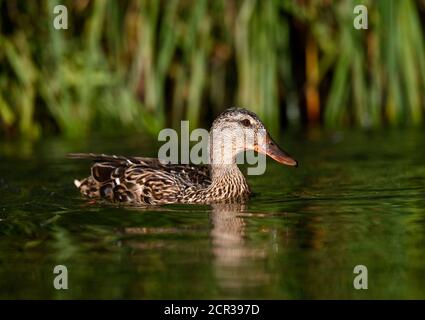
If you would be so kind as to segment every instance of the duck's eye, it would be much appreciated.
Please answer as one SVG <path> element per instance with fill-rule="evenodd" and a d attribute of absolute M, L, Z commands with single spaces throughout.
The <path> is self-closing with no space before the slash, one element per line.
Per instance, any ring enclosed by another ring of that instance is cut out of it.
<path fill-rule="evenodd" d="M 243 119 L 242 121 L 241 119 L 241 124 L 246 127 L 250 127 L 251 125 L 251 123 L 249 119 Z"/>

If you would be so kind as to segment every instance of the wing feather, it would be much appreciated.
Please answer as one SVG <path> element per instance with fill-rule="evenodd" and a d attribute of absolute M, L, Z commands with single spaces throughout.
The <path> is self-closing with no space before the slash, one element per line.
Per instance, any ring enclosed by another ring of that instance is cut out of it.
<path fill-rule="evenodd" d="M 83 194 L 90 197 L 100 197 L 121 202 L 134 202 L 152 204 L 172 202 L 176 202 L 186 188 L 191 188 L 206 187 L 211 183 L 209 166 L 205 165 L 175 164 L 162 164 L 158 159 L 141 157 L 130 157 L 89 153 L 72 153 L 67 156 L 73 159 L 88 159 L 94 161 L 91 171 L 91 176 L 83 180 L 78 187 Z"/>

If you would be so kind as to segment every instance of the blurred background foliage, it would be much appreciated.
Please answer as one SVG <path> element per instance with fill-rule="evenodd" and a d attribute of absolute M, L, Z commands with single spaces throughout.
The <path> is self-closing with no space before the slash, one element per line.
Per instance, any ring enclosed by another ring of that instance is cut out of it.
<path fill-rule="evenodd" d="M 420 126 L 424 120 L 425 88 L 425 53 L 424 46 L 425 0 L 344 0 L 340 1 L 286 0 L 213 0 L 142 0 L 76 0 L 58 1 L 0 0 L 0 131 L 2 136 L 33 138 L 54 134 L 80 138 L 93 132 L 142 131 L 154 134 L 164 127 L 178 127 L 180 119 L 190 119 L 192 127 L 205 126 L 223 109 L 232 106 L 243 106 L 257 112 L 273 132 L 288 126 L 319 125 L 330 127 L 359 126 L 365 128 L 387 126 Z M 68 30 L 54 30 L 53 25 L 53 7 L 63 3 L 68 9 Z M 353 27 L 354 7 L 362 3 L 368 7 L 368 30 L 357 30 Z"/>

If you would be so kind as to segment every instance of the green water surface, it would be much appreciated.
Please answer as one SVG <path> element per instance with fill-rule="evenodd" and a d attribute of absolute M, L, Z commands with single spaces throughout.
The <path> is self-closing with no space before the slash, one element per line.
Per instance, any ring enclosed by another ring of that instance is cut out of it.
<path fill-rule="evenodd" d="M 0 299 L 26 298 L 81 299 L 91 298 L 170 299 L 262 298 L 285 299 L 342 299 L 425 298 L 425 135 L 420 132 L 391 131 L 373 132 L 312 132 L 286 134 L 285 139 L 276 139 L 302 164 L 296 169 L 282 166 L 269 160 L 265 175 L 247 177 L 255 196 L 244 206 L 231 205 L 215 206 L 173 205 L 147 209 L 127 208 L 101 203 L 90 203 L 81 197 L 71 182 L 88 174 L 90 162 L 65 159 L 66 152 L 95 152 L 155 156 L 158 143 L 137 136 L 125 138 L 93 138 L 82 141 L 49 140 L 33 144 L 26 142 L 0 142 Z M 365 265 L 368 270 L 368 290 L 353 289 L 353 270 L 356 265 Z M 68 270 L 68 290 L 56 290 L 53 285 L 54 265 L 65 265 Z"/>

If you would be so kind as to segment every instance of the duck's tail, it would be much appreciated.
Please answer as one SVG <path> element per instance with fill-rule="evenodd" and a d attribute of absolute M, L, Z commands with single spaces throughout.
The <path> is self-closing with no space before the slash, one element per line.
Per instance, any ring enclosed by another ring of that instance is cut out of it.
<path fill-rule="evenodd" d="M 78 188 L 80 188 L 82 182 L 79 180 L 75 179 L 74 181 L 74 185 Z"/>

